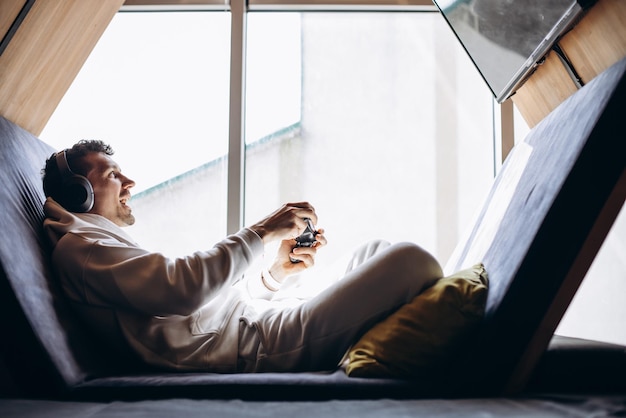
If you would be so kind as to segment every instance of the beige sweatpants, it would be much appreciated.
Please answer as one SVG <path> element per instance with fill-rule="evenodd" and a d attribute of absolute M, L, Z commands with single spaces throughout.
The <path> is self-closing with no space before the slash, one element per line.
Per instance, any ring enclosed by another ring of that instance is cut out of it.
<path fill-rule="evenodd" d="M 310 299 L 293 307 L 269 309 L 253 317 L 241 317 L 238 372 L 275 372 L 320 371 L 336 369 L 347 351 L 367 330 L 412 299 L 435 280 L 443 276 L 441 266 L 430 254 L 417 245 L 409 243 L 389 244 L 383 241 L 373 241 L 362 246 L 353 254 L 344 277 Z"/>

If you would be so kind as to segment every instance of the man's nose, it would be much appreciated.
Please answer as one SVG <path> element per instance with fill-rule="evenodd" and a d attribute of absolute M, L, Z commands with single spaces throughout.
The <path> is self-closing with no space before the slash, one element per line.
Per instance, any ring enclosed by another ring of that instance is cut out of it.
<path fill-rule="evenodd" d="M 135 186 L 135 181 L 129 178 L 124 176 L 123 186 L 126 190 Z"/>

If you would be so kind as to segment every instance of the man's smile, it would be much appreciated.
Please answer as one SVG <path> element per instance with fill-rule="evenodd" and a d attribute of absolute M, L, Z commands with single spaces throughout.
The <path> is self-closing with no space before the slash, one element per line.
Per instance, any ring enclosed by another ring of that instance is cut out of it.
<path fill-rule="evenodd" d="M 130 194 L 126 194 L 120 198 L 120 203 L 125 206 L 127 206 L 127 202 L 130 201 L 131 197 L 131 195 Z"/>

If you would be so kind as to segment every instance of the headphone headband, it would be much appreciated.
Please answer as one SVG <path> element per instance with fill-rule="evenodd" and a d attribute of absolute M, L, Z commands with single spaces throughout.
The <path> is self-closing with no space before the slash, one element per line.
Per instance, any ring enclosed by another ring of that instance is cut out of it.
<path fill-rule="evenodd" d="M 63 150 L 56 154 L 56 162 L 61 175 L 64 180 L 71 177 L 73 175 L 75 175 L 70 168 L 68 163 L 66 154 L 67 150 Z"/>

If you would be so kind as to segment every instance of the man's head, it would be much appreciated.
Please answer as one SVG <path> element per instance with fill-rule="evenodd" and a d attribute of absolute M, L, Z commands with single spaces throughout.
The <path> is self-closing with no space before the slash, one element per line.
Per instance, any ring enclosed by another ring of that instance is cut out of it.
<path fill-rule="evenodd" d="M 43 185 L 45 195 L 51 197 L 59 203 L 69 211 L 94 213 L 105 217 L 120 226 L 131 225 L 136 221 L 127 203 L 130 198 L 129 189 L 135 185 L 134 181 L 123 175 L 119 167 L 112 159 L 113 151 L 109 145 L 97 140 L 81 140 L 71 148 L 54 154 L 47 160 L 43 173 Z M 84 205 L 85 193 L 81 184 L 84 179 L 93 191 L 93 205 Z M 68 170 L 63 170 L 63 156 L 59 154 L 64 152 Z M 78 181 L 78 188 L 73 178 L 81 176 L 85 178 Z"/>

